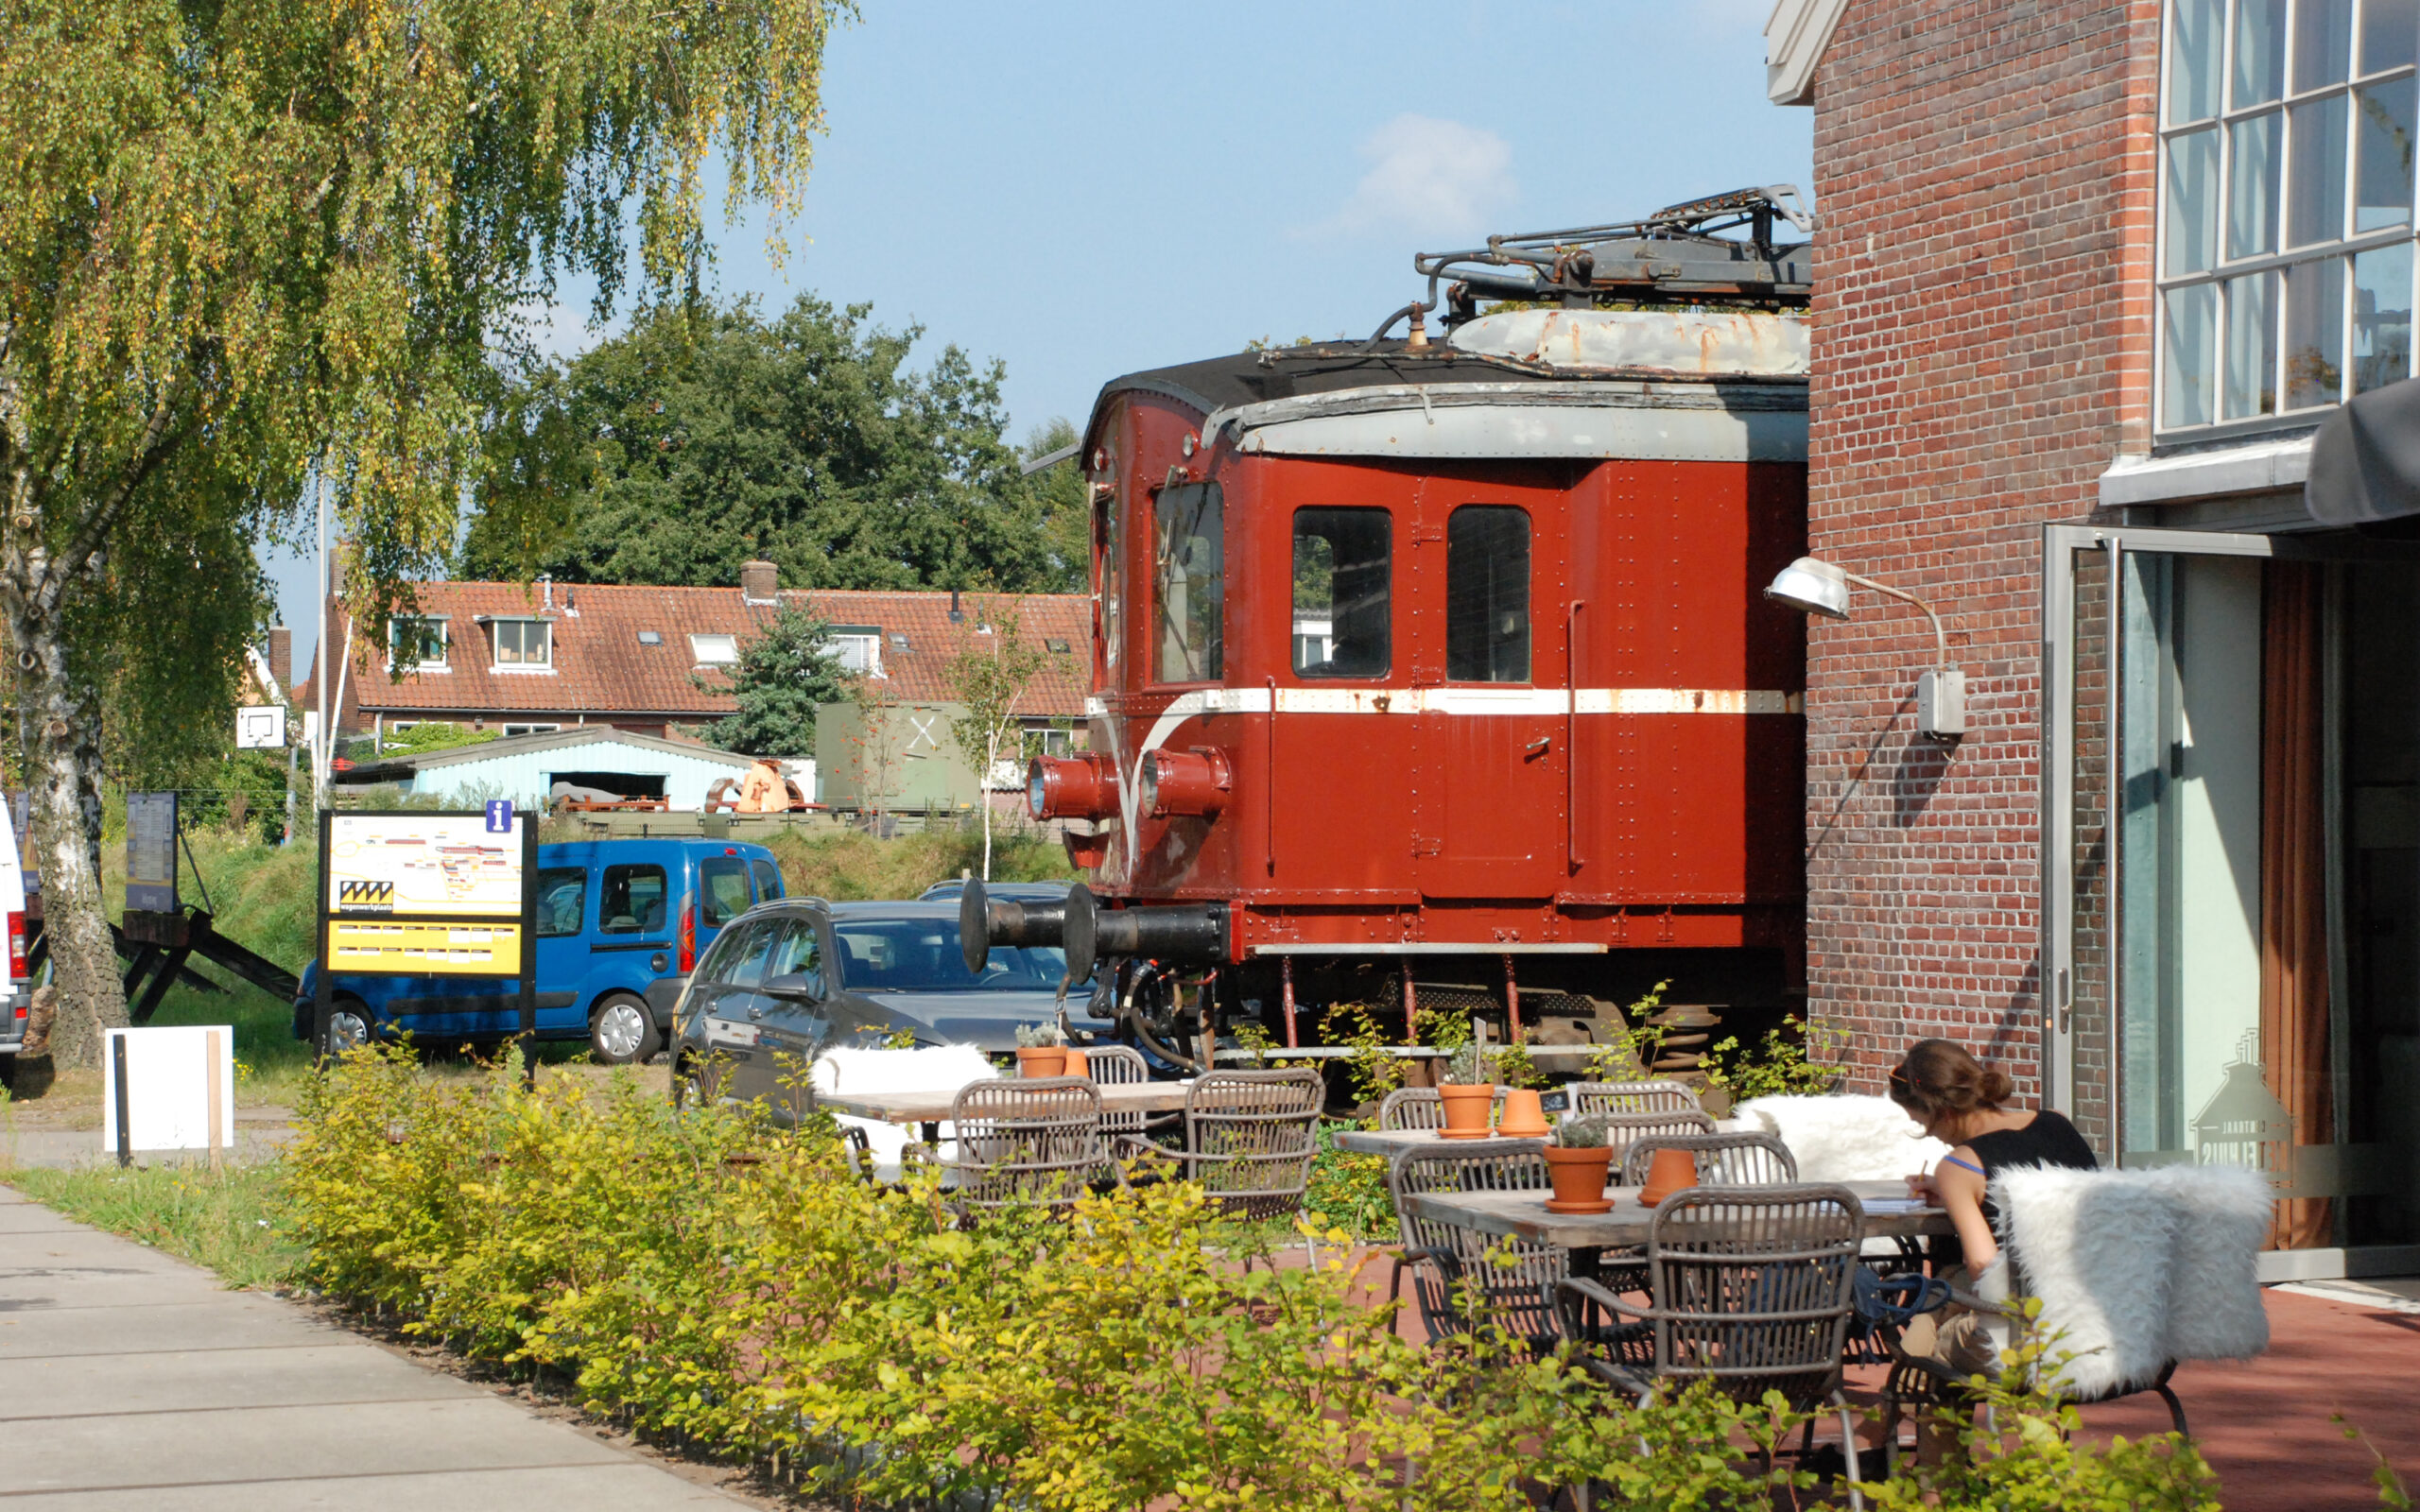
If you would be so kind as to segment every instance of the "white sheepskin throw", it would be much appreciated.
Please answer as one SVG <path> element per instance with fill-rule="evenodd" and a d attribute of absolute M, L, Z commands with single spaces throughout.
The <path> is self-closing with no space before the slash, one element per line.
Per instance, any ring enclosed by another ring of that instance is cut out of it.
<path fill-rule="evenodd" d="M 1843 1094 L 1771 1096 L 1742 1103 L 1733 1115 L 1745 1126 L 1773 1134 L 1792 1152 L 1802 1182 L 1894 1180 L 1916 1173 L 1930 1173 L 1949 1148 L 1925 1135 L 1904 1110 L 1885 1097 Z"/>
<path fill-rule="evenodd" d="M 903 1050 L 839 1047 L 824 1051 L 812 1067 L 813 1087 L 820 1092 L 839 1094 L 933 1090 L 956 1091 L 974 1081 L 994 1078 L 997 1074 L 986 1056 L 974 1046 L 958 1045 Z M 897 1178 L 902 1153 L 912 1135 L 908 1126 L 846 1115 L 835 1115 L 838 1124 L 864 1130 L 881 1180 Z M 942 1123 L 941 1159 L 952 1158 L 954 1129 Z"/>
<path fill-rule="evenodd" d="M 2168 1350 L 2176 1360 L 2249 1358 L 2267 1349 L 2270 1330 L 2256 1273 L 2256 1255 L 2265 1242 L 2273 1209 L 2275 1191 L 2261 1174 L 2239 1166 L 2179 1164 L 2142 1173 L 2154 1185 L 2165 1191 L 2177 1212 L 2171 1263 L 2172 1276 Z"/>
<path fill-rule="evenodd" d="M 2004 1246 L 2017 1268 L 2019 1288 L 2041 1301 L 2040 1322 L 2048 1356 L 2069 1395 L 2090 1400 L 2118 1389 L 2148 1384 L 2168 1362 L 2175 1211 L 2168 1194 L 2140 1172 L 2087 1172 L 2063 1168 L 2037 1167 L 2002 1171 L 1991 1182 Z"/>

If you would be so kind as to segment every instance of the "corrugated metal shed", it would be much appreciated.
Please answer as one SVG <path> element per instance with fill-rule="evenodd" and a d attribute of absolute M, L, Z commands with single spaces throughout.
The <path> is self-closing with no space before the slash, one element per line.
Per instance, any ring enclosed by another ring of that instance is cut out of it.
<path fill-rule="evenodd" d="M 751 763 L 746 757 L 699 744 L 631 733 L 602 726 L 509 738 L 415 756 L 391 758 L 357 765 L 343 778 L 351 785 L 393 782 L 417 795 L 436 795 L 450 802 L 472 803 L 503 797 L 523 804 L 541 805 L 557 781 L 622 790 L 592 780 L 608 776 L 638 779 L 633 787 L 655 785 L 673 810 L 698 810 L 715 781 L 741 776 Z"/>

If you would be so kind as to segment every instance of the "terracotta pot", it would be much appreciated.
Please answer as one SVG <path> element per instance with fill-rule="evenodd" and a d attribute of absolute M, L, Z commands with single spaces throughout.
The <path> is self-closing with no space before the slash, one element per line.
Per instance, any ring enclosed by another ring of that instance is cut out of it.
<path fill-rule="evenodd" d="M 1698 1185 L 1696 1160 L 1694 1153 L 1686 1149 L 1664 1148 L 1653 1152 L 1647 1179 L 1641 1190 L 1639 1199 L 1642 1205 L 1652 1207 L 1673 1194 Z"/>
<path fill-rule="evenodd" d="M 1016 1052 L 1020 1078 L 1032 1079 L 1055 1077 L 1063 1074 L 1067 1054 L 1066 1046 L 1047 1046 L 1019 1047 Z"/>
<path fill-rule="evenodd" d="M 1545 1138 L 1551 1130 L 1545 1116 L 1539 1092 L 1535 1089 L 1513 1088 L 1507 1090 L 1496 1130 L 1499 1136 L 1516 1138 Z"/>
<path fill-rule="evenodd" d="M 1549 1210 L 1558 1212 L 1602 1212 L 1612 1210 L 1613 1202 L 1604 1195 L 1610 1170 L 1611 1150 L 1605 1146 L 1575 1147 L 1549 1145 L 1544 1150 L 1554 1195 L 1546 1203 Z"/>
<path fill-rule="evenodd" d="M 1446 1084 L 1439 1088 L 1445 1123 L 1440 1136 L 1449 1139 L 1487 1138 L 1495 1092 L 1494 1084 Z"/>
<path fill-rule="evenodd" d="M 1059 1075 L 1091 1077 L 1088 1055 L 1085 1051 L 1071 1047 L 1065 1050 L 1063 1068 Z"/>

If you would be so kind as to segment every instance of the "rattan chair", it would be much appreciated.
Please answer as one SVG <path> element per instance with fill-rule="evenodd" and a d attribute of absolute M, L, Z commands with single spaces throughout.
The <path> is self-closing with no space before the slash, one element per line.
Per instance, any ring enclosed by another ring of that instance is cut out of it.
<path fill-rule="evenodd" d="M 1555 1337 L 1554 1291 L 1568 1272 L 1565 1252 L 1557 1246 L 1498 1238 L 1471 1228 L 1413 1217 L 1407 1197 L 1430 1193 L 1549 1191 L 1547 1164 L 1538 1143 L 1523 1140 L 1491 1140 L 1418 1146 L 1399 1152 L 1390 1164 L 1389 1182 L 1403 1243 L 1392 1289 L 1397 1297 L 1408 1276 L 1427 1334 L 1434 1340 L 1491 1323 L 1533 1345 L 1547 1345 Z"/>
<path fill-rule="evenodd" d="M 1597 1379 L 1643 1401 L 1662 1383 L 1707 1381 L 1737 1401 L 1753 1401 L 1774 1390 L 1802 1412 L 1827 1403 L 1839 1412 L 1850 1480 L 1859 1476 L 1854 1427 L 1841 1383 L 1863 1218 L 1858 1199 L 1844 1186 L 1692 1187 L 1667 1198 L 1656 1208 L 1645 1252 L 1651 1297 L 1646 1306 L 1627 1301 L 1593 1279 L 1569 1277 L 1558 1286 L 1557 1327 L 1582 1349 L 1582 1364 Z M 1851 1505 L 1862 1508 L 1861 1497 L 1851 1487 Z"/>
<path fill-rule="evenodd" d="M 1703 1186 L 1754 1186 L 1795 1183 L 1799 1178 L 1795 1160 L 1788 1148 L 1772 1136 L 1754 1133 L 1720 1133 L 1682 1136 L 1652 1135 L 1634 1138 L 1624 1152 L 1619 1180 L 1625 1186 L 1644 1186 L 1656 1150 L 1683 1148 L 1695 1155 L 1696 1183 Z"/>
<path fill-rule="evenodd" d="M 1676 1109 L 1660 1112 L 1582 1115 L 1575 1113 L 1565 1117 L 1591 1116 L 1602 1118 L 1607 1126 L 1607 1146 L 1613 1151 L 1612 1171 L 1617 1177 L 1622 1171 L 1628 1147 L 1639 1139 L 1704 1136 L 1715 1134 L 1714 1121 L 1699 1109 Z"/>
<path fill-rule="evenodd" d="M 1084 1046 L 1092 1079 L 1100 1086 L 1141 1084 L 1150 1080 L 1149 1065 L 1139 1051 L 1124 1044 Z M 1177 1120 L 1177 1114 L 1152 1115 L 1139 1109 L 1105 1111 L 1102 1116 L 1103 1134 L 1113 1140 L 1123 1136 L 1143 1134 L 1148 1128 L 1172 1125 Z"/>
<path fill-rule="evenodd" d="M 1188 1088 L 1184 1111 L 1185 1149 L 1173 1152 L 1130 1134 L 1115 1142 L 1119 1156 L 1176 1164 L 1185 1177 L 1199 1182 L 1211 1201 L 1229 1216 L 1258 1220 L 1299 1211 L 1317 1146 L 1317 1120 L 1324 1100 L 1324 1083 L 1317 1070 L 1253 1073 L 1214 1072 L 1203 1074 Z"/>
<path fill-rule="evenodd" d="M 921 1143 L 908 1151 L 941 1167 L 953 1179 L 953 1201 L 962 1210 L 984 1210 L 1013 1206 L 1071 1207 L 1098 1180 L 1115 1177 L 1115 1168 L 1104 1139 L 1098 1086 L 1085 1076 L 978 1081 L 962 1088 L 954 1097 L 950 1118 L 956 1133 L 956 1160 L 942 1161 Z"/>
<path fill-rule="evenodd" d="M 1442 1097 L 1434 1088 L 1401 1088 L 1390 1092 L 1381 1100 L 1377 1111 L 1378 1130 L 1432 1130 L 1443 1128 L 1444 1123 Z M 1492 1104 L 1492 1112 L 1500 1112 L 1505 1089 L 1498 1087 Z"/>
<path fill-rule="evenodd" d="M 1697 1094 L 1685 1085 L 1665 1079 L 1614 1082 L 1579 1082 L 1568 1085 L 1571 1110 L 1577 1115 L 1682 1112 L 1703 1112 Z"/>

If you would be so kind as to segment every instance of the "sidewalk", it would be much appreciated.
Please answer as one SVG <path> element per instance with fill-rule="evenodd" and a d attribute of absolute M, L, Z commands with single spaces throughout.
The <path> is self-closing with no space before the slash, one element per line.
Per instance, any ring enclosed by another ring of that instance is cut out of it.
<path fill-rule="evenodd" d="M 222 1291 L 206 1271 L 66 1220 L 0 1186 L 0 1496 L 13 1512 L 109 1512 L 172 1505 L 183 1512 L 266 1512 L 342 1507 L 351 1512 L 527 1512 L 530 1508 L 578 1506 L 583 1512 L 656 1512 L 748 1504 L 469 1384 L 425 1369 L 270 1297 Z"/>

